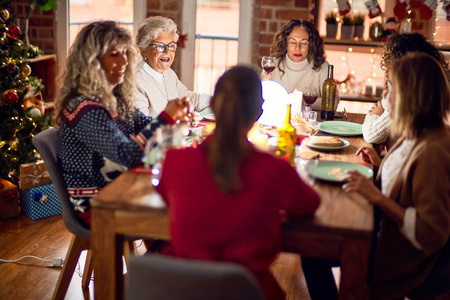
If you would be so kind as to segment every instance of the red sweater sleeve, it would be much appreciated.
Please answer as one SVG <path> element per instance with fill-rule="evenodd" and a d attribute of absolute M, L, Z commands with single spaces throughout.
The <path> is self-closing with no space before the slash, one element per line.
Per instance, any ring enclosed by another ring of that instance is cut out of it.
<path fill-rule="evenodd" d="M 276 173 L 280 175 L 283 174 L 280 179 L 280 186 L 283 201 L 283 205 L 288 215 L 293 216 L 302 216 L 313 215 L 320 203 L 320 197 L 312 188 L 301 180 L 296 170 L 287 163 L 283 161 L 280 167 L 282 170 Z"/>

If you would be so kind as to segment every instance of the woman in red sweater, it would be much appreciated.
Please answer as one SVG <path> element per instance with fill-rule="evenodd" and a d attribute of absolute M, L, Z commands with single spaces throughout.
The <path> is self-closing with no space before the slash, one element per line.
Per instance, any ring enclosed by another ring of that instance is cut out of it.
<path fill-rule="evenodd" d="M 242 264 L 254 273 L 268 299 L 284 299 L 284 294 L 268 268 L 281 250 L 281 224 L 286 216 L 311 216 L 318 207 L 320 200 L 317 194 L 301 180 L 296 171 L 286 162 L 255 149 L 247 139 L 247 134 L 262 112 L 261 82 L 256 71 L 248 67 L 238 66 L 227 71 L 217 82 L 215 93 L 211 101 L 212 109 L 216 117 L 216 128 L 214 134 L 197 148 L 190 148 L 168 151 L 166 157 L 160 184 L 157 188 L 170 207 L 171 230 L 173 251 L 176 256 L 187 258 L 232 262 Z"/>

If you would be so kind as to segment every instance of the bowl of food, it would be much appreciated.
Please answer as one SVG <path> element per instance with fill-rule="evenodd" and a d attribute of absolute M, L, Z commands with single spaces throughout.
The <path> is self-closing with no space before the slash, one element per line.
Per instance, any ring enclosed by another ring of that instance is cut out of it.
<path fill-rule="evenodd" d="M 316 134 L 320 129 L 321 123 L 316 120 L 306 119 L 299 115 L 300 114 L 295 114 L 291 119 L 292 124 L 295 128 L 298 136 L 312 136 Z"/>

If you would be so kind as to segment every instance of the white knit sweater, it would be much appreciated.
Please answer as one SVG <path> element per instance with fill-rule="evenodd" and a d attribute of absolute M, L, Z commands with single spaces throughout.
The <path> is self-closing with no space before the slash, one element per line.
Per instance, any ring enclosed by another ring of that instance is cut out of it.
<path fill-rule="evenodd" d="M 313 62 L 308 62 L 307 59 L 300 62 L 294 62 L 286 55 L 285 59 L 279 66 L 285 71 L 284 75 L 277 67 L 271 74 L 272 80 L 276 81 L 283 85 L 290 94 L 296 89 L 302 92 L 307 87 L 316 87 L 319 93 L 319 97 L 316 102 L 312 105 L 312 109 L 317 110 L 321 110 L 321 104 L 322 86 L 324 81 L 327 77 L 328 67 L 329 63 L 325 61 L 322 65 L 319 70 L 313 70 Z"/>

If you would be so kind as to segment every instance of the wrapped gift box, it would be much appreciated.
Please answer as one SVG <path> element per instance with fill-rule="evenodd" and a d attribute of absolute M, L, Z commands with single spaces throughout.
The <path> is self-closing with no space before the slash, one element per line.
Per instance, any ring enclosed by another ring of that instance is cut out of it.
<path fill-rule="evenodd" d="M 20 190 L 20 205 L 22 212 L 26 215 L 32 220 L 53 216 L 61 214 L 61 204 L 56 192 L 55 188 L 53 184 L 45 185 L 34 187 L 24 190 Z"/>
<path fill-rule="evenodd" d="M 42 160 L 35 163 L 22 164 L 20 165 L 19 186 L 20 189 L 23 190 L 38 186 L 47 184 L 51 182 L 49 174 L 43 161 Z"/>
<path fill-rule="evenodd" d="M 0 178 L 0 220 L 1 220 L 13 217 L 18 216 L 19 212 L 19 205 L 18 201 L 19 197 L 17 186 L 10 182 Z"/>

